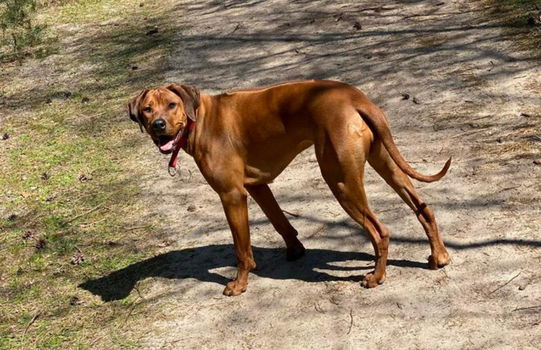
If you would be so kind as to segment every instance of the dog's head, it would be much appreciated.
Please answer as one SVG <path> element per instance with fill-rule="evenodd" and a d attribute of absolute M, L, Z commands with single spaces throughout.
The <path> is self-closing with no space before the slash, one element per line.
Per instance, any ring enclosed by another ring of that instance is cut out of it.
<path fill-rule="evenodd" d="M 165 154 L 172 152 L 183 134 L 189 119 L 195 122 L 196 116 L 196 112 L 200 104 L 200 93 L 196 87 L 172 84 L 171 85 L 148 90 L 143 90 L 140 94 L 129 101 L 128 106 L 129 117 L 140 125 L 141 131 L 146 130 L 161 152 Z"/>

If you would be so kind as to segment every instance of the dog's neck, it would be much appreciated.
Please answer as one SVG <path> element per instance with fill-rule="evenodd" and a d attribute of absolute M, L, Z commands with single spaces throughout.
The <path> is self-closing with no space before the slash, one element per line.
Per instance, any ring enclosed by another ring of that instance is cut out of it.
<path fill-rule="evenodd" d="M 178 142 L 178 144 L 172 152 L 168 167 L 169 175 L 174 176 L 176 172 L 178 155 L 180 149 L 183 149 L 185 152 L 193 157 L 194 145 L 194 136 L 195 132 L 196 122 L 187 117 L 186 125 Z M 198 115 L 198 110 L 195 110 L 196 120 Z"/>
<path fill-rule="evenodd" d="M 196 121 L 192 123 L 192 129 L 189 129 L 189 132 L 186 136 L 186 140 L 185 145 L 183 148 L 185 152 L 189 155 L 193 157 L 196 151 L 197 147 L 197 143 L 199 138 L 204 131 L 204 122 L 207 116 L 211 109 L 210 107 L 212 103 L 213 98 L 209 95 L 201 93 L 200 98 L 200 103 L 199 107 L 195 111 Z M 189 127 L 189 124 L 186 126 Z"/>
<path fill-rule="evenodd" d="M 198 110 L 196 110 L 195 113 L 196 117 L 196 121 L 192 121 L 192 120 L 188 118 L 187 120 L 186 129 L 181 139 L 181 148 L 187 153 L 193 156 L 193 136 L 196 125 L 197 118 L 198 114 Z"/>

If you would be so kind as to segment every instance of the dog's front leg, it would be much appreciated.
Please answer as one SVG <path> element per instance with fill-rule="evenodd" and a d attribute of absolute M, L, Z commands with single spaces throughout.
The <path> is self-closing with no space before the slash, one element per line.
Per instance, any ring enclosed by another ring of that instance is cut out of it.
<path fill-rule="evenodd" d="M 250 236 L 248 222 L 247 197 L 246 191 L 243 189 L 236 189 L 220 194 L 221 201 L 233 236 L 236 257 L 238 264 L 238 270 L 236 279 L 228 283 L 223 293 L 228 296 L 234 296 L 239 295 L 247 290 L 249 272 L 254 269 L 256 265 L 253 256 L 250 240 Z"/>
<path fill-rule="evenodd" d="M 290 261 L 296 260 L 304 255 L 305 251 L 304 247 L 297 237 L 297 232 L 293 227 L 285 216 L 282 210 L 276 201 L 272 192 L 267 184 L 261 184 L 259 185 L 246 186 L 246 188 L 250 194 L 258 204 L 269 219 L 276 230 L 283 238 L 287 247 L 287 260 Z"/>

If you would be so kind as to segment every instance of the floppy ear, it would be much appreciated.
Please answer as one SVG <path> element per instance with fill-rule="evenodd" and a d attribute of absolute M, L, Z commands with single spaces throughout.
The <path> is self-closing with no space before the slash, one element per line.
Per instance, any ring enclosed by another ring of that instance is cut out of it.
<path fill-rule="evenodd" d="M 131 99 L 128 103 L 128 113 L 131 120 L 138 123 L 142 132 L 144 132 L 144 130 L 143 125 L 140 118 L 139 111 L 140 110 L 139 105 L 144 98 L 148 92 L 149 91 L 145 89 L 137 96 Z"/>
<path fill-rule="evenodd" d="M 184 104 L 184 108 L 187 115 L 192 121 L 196 122 L 196 111 L 200 104 L 200 90 L 193 86 L 180 85 L 176 84 L 171 84 L 166 88 L 178 95 L 182 100 Z"/>

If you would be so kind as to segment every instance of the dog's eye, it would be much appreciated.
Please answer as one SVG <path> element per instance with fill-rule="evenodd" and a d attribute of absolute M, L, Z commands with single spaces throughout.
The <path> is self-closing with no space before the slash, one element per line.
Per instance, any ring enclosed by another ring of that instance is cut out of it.
<path fill-rule="evenodd" d="M 173 109 L 178 105 L 176 103 L 172 102 L 173 103 L 169 103 L 169 109 Z"/>
<path fill-rule="evenodd" d="M 142 110 L 147 113 L 148 113 L 152 112 L 152 108 L 149 106 L 146 107 Z"/>

